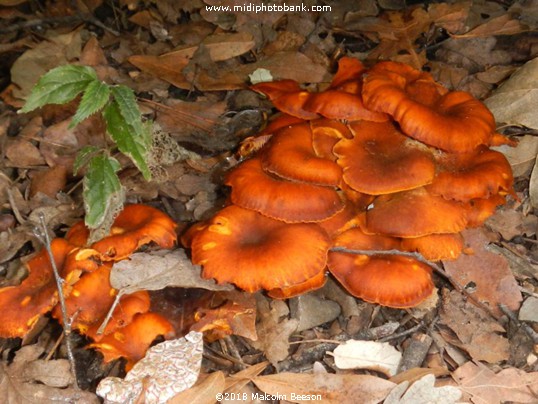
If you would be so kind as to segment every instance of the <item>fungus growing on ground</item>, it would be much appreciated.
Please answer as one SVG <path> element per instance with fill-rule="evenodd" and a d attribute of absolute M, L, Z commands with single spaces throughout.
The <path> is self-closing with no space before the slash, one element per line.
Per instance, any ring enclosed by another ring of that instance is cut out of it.
<path fill-rule="evenodd" d="M 196 226 L 183 237 L 185 245 L 192 248 L 193 260 L 203 266 L 203 276 L 230 283 L 249 291 L 264 289 L 274 298 L 285 298 L 323 286 L 325 279 L 324 259 L 312 252 L 314 243 L 295 232 L 298 226 L 310 225 L 316 239 L 325 238 L 320 254 L 328 257 L 328 271 L 352 294 L 367 301 L 393 307 L 412 307 L 426 299 L 433 291 L 432 271 L 426 260 L 455 260 L 464 251 L 460 231 L 468 227 L 480 226 L 512 192 L 512 171 L 504 156 L 488 147 L 512 142 L 495 132 L 494 117 L 484 105 L 466 92 L 451 92 L 435 81 L 430 74 L 397 62 L 382 62 L 368 69 L 355 59 L 341 58 L 339 69 L 327 90 L 319 93 L 305 91 L 298 84 L 289 81 L 257 84 L 252 89 L 268 96 L 284 116 L 273 121 L 260 137 L 251 137 L 244 145 L 252 157 L 233 169 L 225 183 L 231 187 L 230 205 L 208 221 Z M 294 271 L 290 266 L 296 257 L 315 259 L 316 265 Z M 261 248 L 260 238 L 252 239 L 251 231 L 257 232 L 263 240 L 272 240 L 271 248 Z M 254 257 L 245 263 L 242 253 L 245 243 Z M 240 208 L 243 223 L 229 217 L 230 212 Z M 262 228 L 260 222 L 270 222 L 271 226 Z M 286 241 L 276 242 L 285 233 Z"/>
<path fill-rule="evenodd" d="M 331 239 L 322 228 L 314 223 L 304 223 L 290 224 L 267 217 L 254 211 L 235 206 L 229 206 L 222 210 L 208 222 L 206 227 L 196 232 L 192 237 L 191 245 L 193 263 L 204 266 L 203 277 L 213 278 L 219 283 L 230 282 L 247 291 L 252 292 L 262 289 L 268 290 L 290 288 L 304 283 L 324 272 Z"/>

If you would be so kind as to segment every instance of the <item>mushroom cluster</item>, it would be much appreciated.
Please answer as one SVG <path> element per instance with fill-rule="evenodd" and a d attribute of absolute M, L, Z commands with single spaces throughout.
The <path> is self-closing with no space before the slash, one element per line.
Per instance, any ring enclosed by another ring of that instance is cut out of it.
<path fill-rule="evenodd" d="M 106 363 L 120 357 L 126 358 L 128 368 L 144 356 L 146 351 L 157 336 L 173 337 L 175 333 L 173 326 L 165 317 L 150 311 L 150 294 L 144 290 L 122 296 L 103 330 L 99 330 L 114 304 L 118 291 L 112 287 L 109 279 L 113 263 L 126 258 L 143 245 L 154 243 L 163 248 L 172 248 L 176 242 L 175 222 L 159 210 L 143 205 L 127 205 L 115 220 L 110 235 L 86 247 L 89 233 L 83 222 L 77 223 L 70 229 L 65 238 L 55 238 L 50 245 L 55 265 L 63 281 L 63 292 L 67 314 L 72 320 L 71 327 L 95 341 L 88 347 L 98 349 L 103 355 Z M 52 264 L 45 249 L 25 263 L 29 274 L 20 285 L 0 288 L 0 305 L 5 309 L 0 312 L 0 338 L 25 337 L 43 315 L 51 311 L 53 316 L 61 322 L 63 318 Z"/>
<path fill-rule="evenodd" d="M 323 286 L 328 270 L 351 294 L 366 301 L 397 308 L 415 306 L 428 297 L 434 288 L 430 266 L 410 254 L 398 254 L 399 251 L 417 253 L 429 261 L 456 259 L 462 252 L 463 242 L 460 232 L 466 228 L 480 226 L 512 192 L 513 177 L 510 166 L 503 154 L 489 148 L 494 145 L 511 144 L 510 140 L 495 132 L 495 119 L 486 106 L 466 92 L 448 91 L 428 74 L 397 62 L 380 62 L 368 70 L 356 59 L 342 58 L 331 85 L 321 93 L 306 92 L 290 80 L 253 85 L 253 89 L 266 95 L 282 113 L 259 135 L 243 142 L 240 152 L 246 159 L 229 173 L 225 183 L 232 188 L 228 205 L 207 221 L 195 224 L 182 238 L 183 245 L 192 248 L 192 262 L 203 266 L 203 276 L 221 283 L 230 282 L 249 292 L 265 289 L 271 297 L 286 298 Z"/>

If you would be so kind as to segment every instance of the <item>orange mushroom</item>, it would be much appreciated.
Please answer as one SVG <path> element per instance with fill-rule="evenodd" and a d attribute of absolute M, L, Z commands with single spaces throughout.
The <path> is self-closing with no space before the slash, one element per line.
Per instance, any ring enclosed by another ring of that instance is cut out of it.
<path fill-rule="evenodd" d="M 47 251 L 43 249 L 25 264 L 29 275 L 17 286 L 9 286 L 0 289 L 0 304 L 3 309 L 0 312 L 0 336 L 4 338 L 24 337 L 32 328 L 42 315 L 50 311 L 58 303 L 57 285 L 55 281 L 52 266 Z M 75 247 L 63 239 L 54 239 L 51 243 L 51 248 L 57 269 L 61 271 L 67 256 Z M 63 276 L 62 271 L 59 276 Z"/>
<path fill-rule="evenodd" d="M 503 153 L 481 147 L 470 153 L 440 153 L 435 157 L 439 170 L 433 182 L 425 188 L 432 194 L 440 195 L 448 199 L 453 199 L 466 202 L 472 199 L 481 198 L 486 198 L 499 193 L 503 194 L 512 193 L 513 177 L 511 167 Z"/>
<path fill-rule="evenodd" d="M 457 233 L 465 229 L 467 222 L 467 208 L 460 202 L 446 200 L 440 196 L 431 195 L 423 187 L 413 190 L 380 197 L 375 200 L 371 209 L 366 212 L 366 225 L 364 230 L 366 233 L 379 234 L 408 238 L 424 236 L 430 234 Z"/>
<path fill-rule="evenodd" d="M 277 175 L 282 178 L 310 183 L 320 185 L 335 186 L 339 184 L 342 173 L 341 168 L 333 161 L 326 158 L 318 157 L 315 152 L 312 145 L 312 132 L 309 124 L 306 123 L 281 129 L 275 134 L 264 148 L 261 157 L 263 169 Z"/>
<path fill-rule="evenodd" d="M 353 94 L 360 94 L 361 92 L 360 84 L 362 80 L 362 76 L 366 70 L 363 64 L 358 59 L 349 57 L 342 57 L 338 62 L 338 69 L 331 82 L 330 88 L 332 89 L 344 91 Z"/>
<path fill-rule="evenodd" d="M 466 92 L 449 92 L 433 81 L 430 75 L 426 73 L 415 71 L 409 66 L 393 62 L 381 62 L 368 72 L 364 79 L 362 96 L 366 107 L 376 111 L 388 113 L 397 121 L 405 134 L 426 144 L 450 152 L 469 152 L 481 145 L 490 145 L 495 129 L 495 121 L 493 115 L 484 104 Z"/>
<path fill-rule="evenodd" d="M 431 275 L 432 269 L 428 266 L 415 259 L 399 255 L 375 255 L 371 256 L 330 251 L 328 261 L 328 269 L 349 293 L 368 302 L 395 308 L 404 308 L 416 306 L 432 294 L 434 287 Z"/>
<path fill-rule="evenodd" d="M 337 163 L 343 168 L 343 179 L 349 186 L 357 191 L 372 195 L 378 195 L 397 192 L 416 188 L 431 183 L 435 174 L 435 165 L 431 153 L 411 142 L 395 128 L 392 123 L 378 123 L 366 121 L 352 123 L 351 128 L 355 135 L 354 139 L 342 139 L 334 147 L 334 152 L 338 157 Z"/>
<path fill-rule="evenodd" d="M 300 285 L 323 272 L 325 268 L 330 239 L 324 230 L 316 224 L 310 223 L 289 224 L 266 217 L 256 212 L 235 206 L 230 206 L 223 209 L 208 223 L 208 227 L 195 234 L 192 241 L 192 262 L 203 266 L 203 278 L 215 278 L 218 283 L 232 283 L 249 292 L 254 292 L 260 289 L 270 290 Z"/>
<path fill-rule="evenodd" d="M 300 284 L 282 288 L 276 288 L 267 292 L 269 296 L 275 299 L 287 299 L 315 290 L 319 289 L 325 285 L 327 278 L 325 269 L 313 277 Z"/>
<path fill-rule="evenodd" d="M 104 238 L 90 246 L 95 250 L 99 252 L 102 260 L 109 260 L 118 261 L 126 258 L 143 245 L 153 242 L 163 248 L 172 248 L 176 241 L 176 224 L 169 216 L 158 210 L 146 205 L 135 204 L 125 206 L 123 210 L 116 218 L 111 229 L 111 235 Z"/>
<path fill-rule="evenodd" d="M 492 196 L 488 198 L 480 198 L 474 199 L 465 204 L 467 211 L 468 227 L 472 228 L 482 226 L 487 219 L 494 213 L 497 207 L 502 205 L 506 203 L 505 197 L 497 194 Z"/>
<path fill-rule="evenodd" d="M 430 261 L 451 260 L 457 259 L 463 251 L 464 243 L 461 234 L 456 233 L 454 234 L 433 234 L 425 236 L 413 238 L 404 238 L 401 242 L 401 248 L 403 251 L 416 252 L 420 253 L 425 259 Z"/>
<path fill-rule="evenodd" d="M 132 322 L 110 334 L 106 335 L 97 342 L 92 343 L 87 347 L 96 349 L 103 354 L 105 363 L 121 357 L 127 358 L 126 370 L 130 370 L 135 363 L 144 357 L 147 350 L 156 337 L 163 336 L 167 339 L 174 337 L 174 330 L 169 321 L 160 315 L 155 313 L 143 313 L 135 315 Z"/>
<path fill-rule="evenodd" d="M 327 219 L 344 208 L 344 204 L 335 188 L 315 185 L 281 179 L 264 172 L 260 160 L 256 158 L 245 161 L 228 175 L 225 183 L 232 187 L 231 201 L 236 205 L 259 212 L 269 217 L 287 222 L 313 222 Z"/>

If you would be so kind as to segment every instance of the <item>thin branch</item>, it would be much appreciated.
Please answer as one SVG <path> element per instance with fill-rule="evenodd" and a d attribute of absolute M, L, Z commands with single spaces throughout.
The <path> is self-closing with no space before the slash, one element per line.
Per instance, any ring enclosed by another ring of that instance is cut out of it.
<path fill-rule="evenodd" d="M 35 227 L 34 232 L 35 236 L 40 240 L 47 252 L 56 282 L 61 310 L 66 344 L 67 356 L 70 363 L 74 379 L 74 384 L 75 388 L 78 388 L 76 369 L 76 364 L 73 352 L 72 339 L 71 341 L 72 321 L 68 314 L 63 291 L 63 285 L 64 281 L 61 277 L 58 270 L 51 247 L 51 241 L 48 233 L 44 215 L 41 211 L 38 215 L 40 221 L 40 225 Z"/>

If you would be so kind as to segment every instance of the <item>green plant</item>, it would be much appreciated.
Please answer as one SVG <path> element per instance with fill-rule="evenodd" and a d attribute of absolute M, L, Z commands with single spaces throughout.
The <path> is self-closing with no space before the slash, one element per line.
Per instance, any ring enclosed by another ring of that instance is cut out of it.
<path fill-rule="evenodd" d="M 69 127 L 74 127 L 93 114 L 101 113 L 105 121 L 108 135 L 119 151 L 129 157 L 148 181 L 152 176 L 147 162 L 151 147 L 151 122 L 144 122 L 133 91 L 128 87 L 121 85 L 109 85 L 99 80 L 95 71 L 88 66 L 64 65 L 51 70 L 41 77 L 31 93 L 20 113 L 25 113 L 49 104 L 66 104 L 81 94 L 80 102 Z M 83 167 L 88 166 L 83 181 L 83 197 L 86 214 L 85 223 L 91 230 L 104 229 L 112 222 L 114 214 L 121 210 L 124 202 L 124 191 L 117 173 L 121 167 L 119 161 L 111 156 L 112 149 L 98 148 L 94 146 L 86 146 L 79 151 L 75 160 L 73 170 L 75 174 Z"/>

